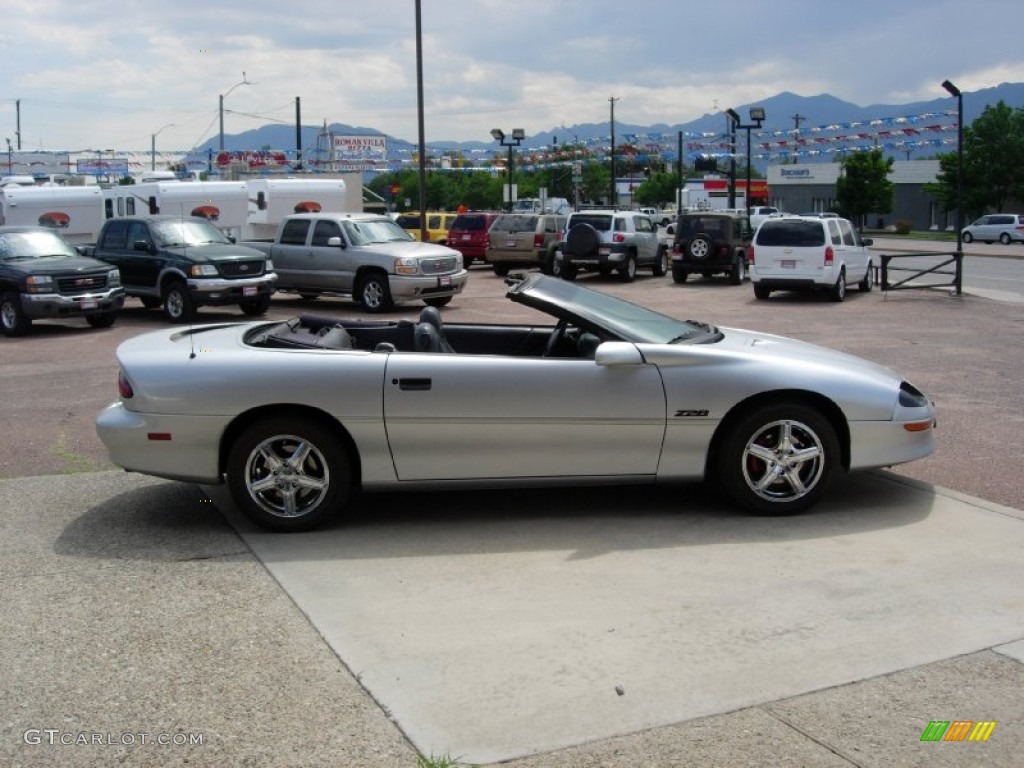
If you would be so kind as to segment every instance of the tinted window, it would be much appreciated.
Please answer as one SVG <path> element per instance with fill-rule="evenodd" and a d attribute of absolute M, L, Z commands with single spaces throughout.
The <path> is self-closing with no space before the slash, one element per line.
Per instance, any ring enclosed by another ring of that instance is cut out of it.
<path fill-rule="evenodd" d="M 497 217 L 491 228 L 491 232 L 533 232 L 537 229 L 538 216 L 526 215 L 506 215 Z"/>
<path fill-rule="evenodd" d="M 851 226 L 849 222 L 845 220 L 840 220 L 839 224 L 842 235 L 843 244 L 848 245 L 858 245 L 857 241 Z"/>
<path fill-rule="evenodd" d="M 469 231 L 479 231 L 486 230 L 487 219 L 486 215 L 480 214 L 460 214 L 454 221 L 451 228 Z"/>
<path fill-rule="evenodd" d="M 825 242 L 824 229 L 821 222 L 793 220 L 768 220 L 762 224 L 757 233 L 757 244 L 763 246 L 788 246 L 805 247 L 824 246 Z"/>
<path fill-rule="evenodd" d="M 612 226 L 612 216 L 608 215 L 592 214 L 584 214 L 571 217 L 570 226 L 574 226 L 578 224 L 588 224 L 598 231 L 606 232 L 610 230 Z"/>
<path fill-rule="evenodd" d="M 396 219 L 396 223 L 401 227 L 405 229 L 420 229 L 420 215 L 403 214 Z"/>
<path fill-rule="evenodd" d="M 126 249 L 127 245 L 127 239 L 128 221 L 118 220 L 108 222 L 104 232 L 102 247 L 110 249 Z"/>
<path fill-rule="evenodd" d="M 337 222 L 328 220 L 318 220 L 315 225 L 311 244 L 315 246 L 326 246 L 329 238 L 334 237 L 341 237 L 341 229 Z"/>
<path fill-rule="evenodd" d="M 310 224 L 310 220 L 294 219 L 290 219 L 285 224 L 280 237 L 280 244 L 285 245 L 304 245 Z"/>

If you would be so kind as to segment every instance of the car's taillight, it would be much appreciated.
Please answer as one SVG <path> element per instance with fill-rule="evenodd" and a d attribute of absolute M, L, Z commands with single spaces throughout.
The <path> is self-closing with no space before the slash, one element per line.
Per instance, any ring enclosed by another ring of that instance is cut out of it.
<path fill-rule="evenodd" d="M 535 234 L 534 239 L 534 247 L 539 248 L 543 247 L 544 241 L 544 234 Z"/>
<path fill-rule="evenodd" d="M 753 245 L 748 245 L 747 250 L 747 257 L 748 265 L 753 265 L 755 262 L 755 250 Z"/>
<path fill-rule="evenodd" d="M 673 246 L 672 250 L 674 254 L 682 254 L 682 247 L 680 243 L 674 243 Z"/>
<path fill-rule="evenodd" d="M 615 233 L 613 237 L 613 242 L 620 243 L 625 242 L 625 235 L 622 233 Z"/>
<path fill-rule="evenodd" d="M 133 390 L 124 373 L 121 369 L 118 375 L 118 389 L 120 397 L 124 399 L 128 399 L 132 398 L 134 394 Z"/>
<path fill-rule="evenodd" d="M 827 246 L 825 250 L 824 259 L 824 266 L 832 266 L 834 262 L 834 251 L 831 246 Z"/>

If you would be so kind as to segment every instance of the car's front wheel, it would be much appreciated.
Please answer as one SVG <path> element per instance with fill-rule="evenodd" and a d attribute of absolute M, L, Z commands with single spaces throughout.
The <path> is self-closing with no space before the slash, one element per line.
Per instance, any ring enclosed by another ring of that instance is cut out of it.
<path fill-rule="evenodd" d="M 93 328 L 107 328 L 113 326 L 116 321 L 118 316 L 117 312 L 111 311 L 86 316 L 87 323 Z"/>
<path fill-rule="evenodd" d="M 228 483 L 234 502 L 245 515 L 258 525 L 274 531 L 296 531 L 310 529 L 342 509 L 351 495 L 353 480 L 351 463 L 337 436 L 324 427 L 308 419 L 273 417 L 256 422 L 245 430 L 230 448 L 227 467 Z"/>
<path fill-rule="evenodd" d="M 424 303 L 428 306 L 436 307 L 438 308 L 446 306 L 452 301 L 453 296 L 445 296 L 441 297 L 435 297 L 424 299 Z"/>
<path fill-rule="evenodd" d="M 252 299 L 245 300 L 240 303 L 240 309 L 248 316 L 259 316 L 265 314 L 270 307 L 271 303 L 271 296 L 268 294 Z"/>
<path fill-rule="evenodd" d="M 176 280 L 168 285 L 163 295 L 165 317 L 173 323 L 184 323 L 192 321 L 195 311 L 195 307 L 187 286 L 184 281 Z"/>
<path fill-rule="evenodd" d="M 873 265 L 869 262 L 864 276 L 858 284 L 858 288 L 860 292 L 869 292 L 873 289 L 874 283 L 874 276 Z"/>
<path fill-rule="evenodd" d="M 760 406 L 741 417 L 724 436 L 718 455 L 718 476 L 728 494 L 739 504 L 756 513 L 774 515 L 792 514 L 806 510 L 820 499 L 832 478 L 840 461 L 840 449 L 835 430 L 829 421 L 818 411 L 801 403 L 784 401 Z"/>
<path fill-rule="evenodd" d="M 746 264 L 745 259 L 741 256 L 737 256 L 729 272 L 730 282 L 733 285 L 741 285 L 744 281 L 746 277 Z"/>
<path fill-rule="evenodd" d="M 965 243 L 970 243 L 973 241 L 973 237 L 970 232 L 964 232 L 962 235 L 962 241 Z"/>
<path fill-rule="evenodd" d="M 387 274 L 373 272 L 366 275 L 360 280 L 357 292 L 357 297 L 360 304 L 366 311 L 373 313 L 382 312 L 391 308 L 393 304 Z"/>
<path fill-rule="evenodd" d="M 27 317 L 22 309 L 18 293 L 11 291 L 0 296 L 0 326 L 4 335 L 11 337 L 21 336 L 28 332 L 31 326 L 31 319 Z"/>

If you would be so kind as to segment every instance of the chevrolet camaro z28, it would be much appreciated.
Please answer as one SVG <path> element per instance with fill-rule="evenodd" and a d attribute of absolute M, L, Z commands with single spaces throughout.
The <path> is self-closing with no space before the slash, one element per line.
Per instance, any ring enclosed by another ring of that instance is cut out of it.
<path fill-rule="evenodd" d="M 279 531 L 307 529 L 344 510 L 357 489 L 374 490 L 678 482 L 713 478 L 736 503 L 761 515 L 795 513 L 817 503 L 838 471 L 889 466 L 925 457 L 934 451 L 935 406 L 917 388 L 887 368 L 840 352 L 773 335 L 682 321 L 565 280 L 531 274 L 510 278 L 507 298 L 550 317 L 535 324 L 442 324 L 437 308 L 426 307 L 418 322 L 301 317 L 285 321 L 211 325 L 151 332 L 124 342 L 118 349 L 120 399 L 99 414 L 96 428 L 114 463 L 131 471 L 202 484 L 227 483 L 237 506 L 257 524 Z"/>

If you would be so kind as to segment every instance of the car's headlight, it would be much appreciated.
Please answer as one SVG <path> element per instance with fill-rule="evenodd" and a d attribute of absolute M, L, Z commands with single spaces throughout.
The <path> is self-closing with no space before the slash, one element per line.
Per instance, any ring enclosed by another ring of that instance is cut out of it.
<path fill-rule="evenodd" d="M 217 268 L 212 264 L 194 264 L 190 269 L 190 275 L 194 277 L 204 277 L 217 276 L 218 274 Z"/>
<path fill-rule="evenodd" d="M 269 273 L 274 271 L 274 265 L 272 259 L 267 259 L 265 265 L 265 271 Z"/>
<path fill-rule="evenodd" d="M 53 278 L 48 275 L 31 275 L 26 278 L 27 289 L 29 293 L 41 293 L 52 292 L 53 288 Z"/>
<path fill-rule="evenodd" d="M 418 262 L 415 258 L 407 257 L 403 257 L 395 259 L 395 273 L 402 275 L 415 275 L 419 274 L 419 269 Z"/>
<path fill-rule="evenodd" d="M 899 404 L 904 407 L 926 407 L 930 404 L 927 397 L 909 382 L 903 381 L 900 386 L 899 395 Z"/>
<path fill-rule="evenodd" d="M 118 269 L 114 269 L 108 272 L 108 287 L 120 287 L 121 283 L 120 274 Z"/>

